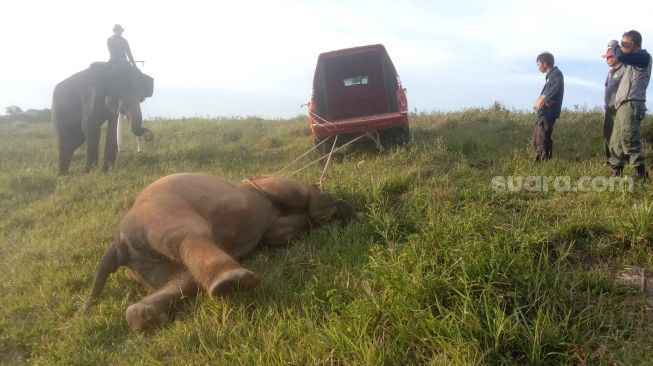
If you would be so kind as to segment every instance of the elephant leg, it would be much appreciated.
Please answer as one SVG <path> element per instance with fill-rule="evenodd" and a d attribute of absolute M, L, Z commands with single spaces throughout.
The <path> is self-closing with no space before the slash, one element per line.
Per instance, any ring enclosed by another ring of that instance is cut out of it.
<path fill-rule="evenodd" d="M 258 285 L 258 280 L 252 272 L 244 268 L 232 257 L 218 246 L 213 240 L 208 237 L 197 235 L 191 235 L 182 240 L 179 253 L 182 261 L 195 279 L 201 286 L 205 290 L 212 295 L 217 296 L 225 294 L 238 287 L 250 288 Z"/>
<path fill-rule="evenodd" d="M 117 118 L 109 119 L 108 124 L 106 135 L 104 155 L 104 162 L 102 170 L 106 174 L 115 164 L 118 146 L 117 143 Z"/>
<path fill-rule="evenodd" d="M 59 175 L 67 175 L 69 172 L 69 168 L 72 158 L 74 151 L 82 144 L 74 144 L 70 142 L 59 140 L 59 159 L 58 161 Z"/>
<path fill-rule="evenodd" d="M 59 175 L 67 175 L 69 172 L 69 167 L 75 150 L 81 146 L 84 142 L 84 137 L 80 130 L 70 129 L 68 130 L 58 131 L 58 146 L 59 156 L 58 163 Z"/>
<path fill-rule="evenodd" d="M 65 146 L 59 146 L 59 163 L 58 167 L 59 175 L 69 175 L 69 166 L 72 159 L 73 154 L 74 150 L 69 148 Z"/>
<path fill-rule="evenodd" d="M 180 273 L 160 288 L 139 301 L 129 306 L 126 312 L 126 318 L 129 325 L 132 330 L 137 333 L 144 333 L 149 334 L 162 326 L 168 322 L 172 314 L 185 299 L 193 298 L 197 295 L 199 288 L 197 284 L 189 273 L 184 271 Z"/>
<path fill-rule="evenodd" d="M 278 246 L 287 244 L 288 242 L 301 234 L 310 230 L 310 217 L 306 214 L 297 214 L 291 215 L 283 216 L 276 220 L 264 234 L 262 240 L 263 245 Z"/>
<path fill-rule="evenodd" d="M 101 129 L 101 123 L 94 121 L 88 121 L 86 128 L 87 157 L 86 169 L 87 173 L 93 167 L 97 166 L 98 162 L 99 146 L 100 135 Z"/>
<path fill-rule="evenodd" d="M 153 253 L 151 249 L 143 250 L 136 249 L 135 246 L 129 246 L 127 257 L 130 259 L 125 264 L 128 274 L 138 282 L 147 287 L 150 291 L 154 291 L 163 287 L 173 279 L 179 276 L 179 274 L 188 270 L 181 264 L 162 255 Z"/>

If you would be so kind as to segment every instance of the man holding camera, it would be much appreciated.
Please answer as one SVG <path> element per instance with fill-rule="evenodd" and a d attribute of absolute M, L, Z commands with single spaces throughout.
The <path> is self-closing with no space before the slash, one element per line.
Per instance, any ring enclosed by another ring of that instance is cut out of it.
<path fill-rule="evenodd" d="M 647 176 L 640 138 L 640 123 L 644 119 L 646 111 L 646 91 L 650 79 L 653 61 L 650 54 L 641 48 L 642 37 L 639 32 L 632 30 L 623 34 L 622 39 L 620 43 L 615 40 L 610 41 L 608 45 L 618 61 L 624 65 L 624 74 L 619 84 L 615 98 L 616 112 L 613 130 L 610 140 L 610 156 L 609 161 L 612 167 L 612 176 L 621 176 L 628 157 L 635 170 L 635 179 L 645 179 Z"/>

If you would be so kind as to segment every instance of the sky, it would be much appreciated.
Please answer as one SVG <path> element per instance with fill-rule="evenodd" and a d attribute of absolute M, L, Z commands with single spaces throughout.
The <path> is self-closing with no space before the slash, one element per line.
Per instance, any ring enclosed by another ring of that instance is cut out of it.
<path fill-rule="evenodd" d="M 154 95 L 141 105 L 145 118 L 156 118 L 257 116 L 265 118 L 290 118 L 308 112 L 302 105 L 309 101 L 317 57 L 322 52 L 377 43 L 384 44 L 408 93 L 409 109 L 414 112 L 450 111 L 476 107 L 487 107 L 497 101 L 509 108 L 528 110 L 544 85 L 544 76 L 536 68 L 535 57 L 543 51 L 553 52 L 557 65 L 565 76 L 565 96 L 563 106 L 570 109 L 602 106 L 605 77 L 608 69 L 602 56 L 610 39 L 620 39 L 625 31 L 636 29 L 643 35 L 643 47 L 653 49 L 653 2 L 640 0 L 619 2 L 597 1 L 502 1 L 458 0 L 452 1 L 320 0 L 186 1 L 82 0 L 11 0 L 2 3 L 0 74 L 0 114 L 6 106 L 17 105 L 24 110 L 50 108 L 52 90 L 57 83 L 94 62 L 108 60 L 106 42 L 115 23 L 121 24 L 135 59 L 146 61 L 140 69 L 155 79 Z M 653 111 L 652 96 L 647 107 Z"/>

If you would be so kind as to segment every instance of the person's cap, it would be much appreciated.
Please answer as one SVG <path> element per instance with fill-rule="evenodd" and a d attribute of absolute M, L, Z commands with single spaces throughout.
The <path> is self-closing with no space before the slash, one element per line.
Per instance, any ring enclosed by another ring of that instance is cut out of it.
<path fill-rule="evenodd" d="M 602 57 L 608 59 L 606 58 L 610 58 L 614 56 L 614 54 L 612 50 L 613 49 L 608 49 L 606 53 L 603 55 L 602 56 Z"/>
<path fill-rule="evenodd" d="M 115 24 L 113 28 L 113 30 L 114 32 L 119 31 L 124 31 L 124 30 L 120 24 Z"/>

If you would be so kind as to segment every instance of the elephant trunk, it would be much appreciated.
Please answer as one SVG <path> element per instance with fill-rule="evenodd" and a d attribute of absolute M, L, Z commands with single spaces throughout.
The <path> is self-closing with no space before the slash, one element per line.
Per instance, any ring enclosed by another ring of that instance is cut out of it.
<path fill-rule="evenodd" d="M 153 136 L 150 130 L 144 127 L 143 126 L 142 113 L 140 108 L 140 104 L 136 104 L 131 108 L 127 111 L 127 116 L 131 123 L 131 128 L 134 135 L 139 137 L 143 137 L 143 139 L 147 141 L 151 140 Z"/>
<path fill-rule="evenodd" d="M 139 105 L 136 105 L 128 110 L 127 115 L 131 123 L 131 128 L 134 135 L 138 136 L 142 136 L 145 131 L 142 125 L 142 113 Z"/>

